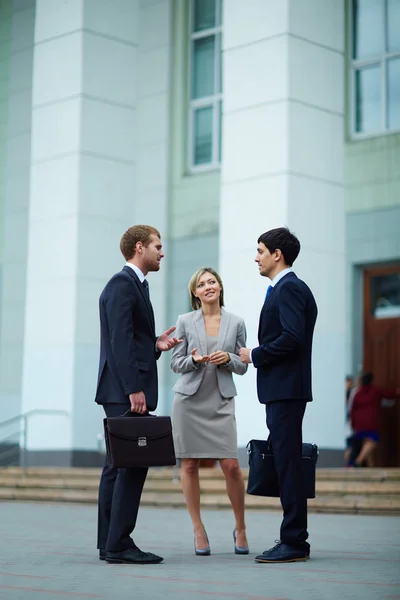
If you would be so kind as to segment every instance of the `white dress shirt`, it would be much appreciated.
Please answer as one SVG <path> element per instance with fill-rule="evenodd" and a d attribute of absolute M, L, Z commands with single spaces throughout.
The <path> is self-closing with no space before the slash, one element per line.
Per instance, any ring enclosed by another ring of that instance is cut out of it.
<path fill-rule="evenodd" d="M 278 273 L 270 283 L 271 287 L 274 287 L 284 276 L 293 271 L 292 267 L 287 267 L 289 268 L 284 269 Z M 250 361 L 252 364 L 252 351 L 251 349 L 249 359 L 250 357 Z"/>
<path fill-rule="evenodd" d="M 133 263 L 127 262 L 126 261 L 125 265 L 133 269 L 142 284 L 145 279 L 145 276 L 141 270 L 135 265 Z"/>
<path fill-rule="evenodd" d="M 292 272 L 294 270 L 290 267 L 287 268 L 281 271 L 275 276 L 270 285 L 273 287 L 287 274 L 290 272 Z"/>
<path fill-rule="evenodd" d="M 144 274 L 143 273 L 137 266 L 132 263 L 128 262 L 126 262 L 125 265 L 133 269 L 142 284 L 144 283 L 142 282 L 146 279 Z M 156 351 L 158 351 L 157 346 L 157 339 L 156 342 Z"/>

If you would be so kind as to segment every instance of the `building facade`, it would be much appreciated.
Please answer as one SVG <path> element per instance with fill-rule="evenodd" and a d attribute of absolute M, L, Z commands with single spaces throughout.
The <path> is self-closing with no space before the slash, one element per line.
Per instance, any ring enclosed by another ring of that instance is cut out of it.
<path fill-rule="evenodd" d="M 264 230 L 287 224 L 300 238 L 303 249 L 294 267 L 313 289 L 319 308 L 313 363 L 315 401 L 307 410 L 303 437 L 321 446 L 321 464 L 341 464 L 344 441 L 344 373 L 356 373 L 363 367 L 373 369 L 381 385 L 400 386 L 400 0 L 392 0 L 140 0 L 3 0 L 0 7 L 0 386 L 1 421 L 37 409 L 62 409 L 67 415 L 34 415 L 29 419 L 28 446 L 31 463 L 95 464 L 102 423 L 102 411 L 93 403 L 99 351 L 98 297 L 107 279 L 124 264 L 119 251 L 119 237 L 133 223 L 150 223 L 161 230 L 166 253 L 161 271 L 149 277 L 158 331 L 174 324 L 178 315 L 190 310 L 186 283 L 197 268 L 208 265 L 220 270 L 224 283 L 227 309 L 246 318 L 249 346 L 256 344 L 258 318 L 267 282 L 259 277 L 254 261 L 257 238 Z M 243 450 L 249 438 L 266 436 L 264 412 L 256 398 L 254 369 L 237 381 L 238 446 Z M 166 355 L 160 360 L 160 414 L 170 414 L 174 379 Z M 400 414 L 396 402 L 386 405 L 385 423 L 396 422 L 398 437 Z M 386 423 L 390 451 L 385 459 L 400 453 Z M 0 438 L 18 436 L 14 425 L 0 429 Z"/>

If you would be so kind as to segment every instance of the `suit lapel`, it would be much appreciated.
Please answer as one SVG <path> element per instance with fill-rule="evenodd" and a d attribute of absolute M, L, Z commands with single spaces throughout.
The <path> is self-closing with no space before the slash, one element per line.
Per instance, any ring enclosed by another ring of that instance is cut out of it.
<path fill-rule="evenodd" d="M 221 316 L 218 340 L 217 350 L 221 350 L 224 346 L 226 336 L 228 331 L 230 318 L 229 314 L 222 308 L 221 309 Z"/>
<path fill-rule="evenodd" d="M 266 299 L 265 300 L 262 308 L 262 312 L 270 302 L 275 290 L 275 287 L 273 287 L 270 293 Z"/>
<path fill-rule="evenodd" d="M 155 332 L 155 323 L 154 314 L 151 303 L 147 295 L 143 286 L 135 272 L 130 267 L 124 266 L 123 270 L 125 270 L 132 278 L 134 283 L 138 289 L 145 303 L 152 326 Z"/>
<path fill-rule="evenodd" d="M 276 283 L 268 297 L 265 300 L 261 311 L 261 315 L 265 309 L 269 304 L 271 300 L 276 292 L 276 289 L 281 283 L 282 282 L 288 278 L 294 277 L 298 277 L 293 272 L 289 272 Z"/>
<path fill-rule="evenodd" d="M 260 315 L 259 324 L 258 335 L 260 335 L 260 330 L 261 322 L 262 318 L 267 306 L 270 304 L 271 300 L 274 295 L 275 288 L 276 286 L 274 286 L 271 292 L 267 298 L 265 300 L 261 310 Z M 277 285 L 280 283 L 278 281 L 278 283 Z"/>
<path fill-rule="evenodd" d="M 261 322 L 265 311 L 267 307 L 268 307 L 272 300 L 272 299 L 276 293 L 276 289 L 281 283 L 282 282 L 288 278 L 297 277 L 294 272 L 289 272 L 276 283 L 271 292 L 264 302 L 263 306 L 260 313 L 259 325 L 258 332 L 258 338 L 260 339 Z"/>
<path fill-rule="evenodd" d="M 201 308 L 195 312 L 194 317 L 194 323 L 199 343 L 199 347 L 203 356 L 207 355 L 207 339 L 205 327 L 203 314 Z"/>

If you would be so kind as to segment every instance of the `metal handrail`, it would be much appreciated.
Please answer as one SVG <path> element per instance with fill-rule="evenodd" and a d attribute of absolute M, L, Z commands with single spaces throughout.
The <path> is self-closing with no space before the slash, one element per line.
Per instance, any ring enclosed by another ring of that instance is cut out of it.
<path fill-rule="evenodd" d="M 35 414 L 61 414 L 65 416 L 69 416 L 69 413 L 66 411 L 54 409 L 33 409 L 33 410 L 22 413 L 10 419 L 0 422 L 0 427 L 2 427 L 18 421 L 21 419 L 29 418 Z"/>
<path fill-rule="evenodd" d="M 2 451 L 0 456 L 3 458 L 8 456 L 9 455 L 13 456 L 15 452 L 15 447 L 10 447 L 9 449 L 5 450 Z"/>
<path fill-rule="evenodd" d="M 28 419 L 33 416 L 38 415 L 50 415 L 69 416 L 68 411 L 53 409 L 33 409 L 33 410 L 22 413 L 10 419 L 0 422 L 0 428 L 22 420 L 23 422 L 23 429 L 20 428 L 18 434 L 21 435 L 21 430 L 23 434 L 23 438 L 21 452 L 21 466 L 24 473 L 26 469 L 27 433 L 28 435 Z M 0 442 L 7 440 L 10 436 L 8 435 L 1 439 L 0 438 Z"/>
<path fill-rule="evenodd" d="M 4 437 L 0 439 L 0 444 L 4 443 L 11 439 L 17 437 L 15 436 L 20 435 L 21 431 L 20 428 L 18 431 Z"/>

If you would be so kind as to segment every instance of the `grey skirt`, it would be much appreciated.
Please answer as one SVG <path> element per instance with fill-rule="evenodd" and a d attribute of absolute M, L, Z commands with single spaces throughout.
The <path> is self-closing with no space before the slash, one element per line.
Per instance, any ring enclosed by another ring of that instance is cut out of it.
<path fill-rule="evenodd" d="M 234 398 L 223 398 L 219 391 L 215 365 L 207 364 L 202 382 L 198 391 L 190 397 L 180 393 L 175 393 L 173 404 L 172 419 L 175 450 L 177 458 L 212 458 L 216 459 L 231 458 L 237 458 L 237 436 Z M 217 342 L 217 338 L 207 337 L 208 353 L 213 352 Z"/>

